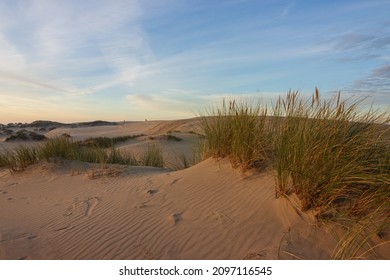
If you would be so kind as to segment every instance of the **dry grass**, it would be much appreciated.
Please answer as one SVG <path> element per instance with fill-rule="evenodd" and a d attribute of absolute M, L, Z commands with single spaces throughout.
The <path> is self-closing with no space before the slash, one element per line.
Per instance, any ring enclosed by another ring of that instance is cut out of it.
<path fill-rule="evenodd" d="M 249 102 L 237 102 L 234 100 L 227 103 L 224 99 L 221 108 L 213 108 L 208 112 L 206 116 L 201 117 L 201 124 L 207 143 L 209 156 L 220 157 L 224 157 L 228 156 L 234 166 L 240 166 L 243 171 L 247 169 L 261 166 L 265 159 L 269 148 L 269 127 L 267 124 L 267 108 L 258 105 L 253 105 Z"/>
<path fill-rule="evenodd" d="M 164 166 L 164 162 L 161 149 L 156 145 L 154 144 L 149 144 L 140 159 L 141 165 L 146 166 L 162 167 Z"/>
<path fill-rule="evenodd" d="M 318 219 L 333 219 L 347 229 L 347 234 L 340 239 L 339 247 L 335 252 L 334 258 L 357 257 L 367 244 L 364 238 L 370 234 L 366 231 L 377 234 L 390 226 L 390 141 L 389 112 L 379 112 L 372 109 L 364 112 L 359 109 L 365 100 L 364 98 L 342 99 L 340 93 L 329 100 L 321 99 L 317 89 L 312 97 L 307 99 L 301 98 L 298 92 L 290 92 L 284 97 L 280 97 L 272 108 L 247 102 L 223 101 L 222 106 L 209 112 L 207 116 L 203 116 L 201 122 L 208 146 L 208 155 L 216 157 L 229 157 L 234 166 L 239 166 L 243 171 L 260 166 L 265 160 L 275 171 L 275 189 L 277 196 L 286 196 L 295 191 L 300 199 L 303 210 L 315 209 L 319 212 Z"/>
<path fill-rule="evenodd" d="M 122 152 L 112 146 L 108 150 L 96 144 L 95 145 L 89 144 L 87 145 L 83 142 L 74 142 L 70 139 L 65 137 L 58 137 L 46 141 L 41 145 L 35 148 L 33 147 L 20 146 L 13 151 L 7 150 L 0 153 L 0 167 L 7 167 L 12 172 L 22 171 L 28 166 L 35 163 L 40 160 L 45 159 L 48 161 L 67 160 L 74 160 L 98 164 L 102 166 L 109 164 L 134 165 L 145 165 L 158 167 L 162 167 L 163 164 L 161 150 L 151 147 L 146 150 L 144 155 L 141 155 L 141 161 L 137 160 L 136 157 L 128 153 Z"/>

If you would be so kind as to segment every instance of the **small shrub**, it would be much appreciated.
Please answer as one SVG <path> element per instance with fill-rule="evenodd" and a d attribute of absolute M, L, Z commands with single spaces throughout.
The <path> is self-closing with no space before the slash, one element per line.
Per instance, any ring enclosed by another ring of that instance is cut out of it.
<path fill-rule="evenodd" d="M 174 135 L 170 134 L 168 134 L 164 136 L 165 139 L 169 141 L 182 141 L 183 139 Z"/>
<path fill-rule="evenodd" d="M 42 141 L 47 139 L 48 138 L 44 135 L 33 132 L 30 132 L 29 135 L 31 139 L 31 140 L 36 141 Z"/>
<path fill-rule="evenodd" d="M 19 131 L 15 133 L 17 134 L 12 135 L 9 137 L 4 140 L 6 141 L 25 141 L 29 139 L 28 135 L 26 134 L 25 130 L 19 130 Z"/>
<path fill-rule="evenodd" d="M 89 138 L 79 144 L 91 147 L 96 146 L 106 148 L 110 147 L 114 145 L 114 143 L 112 139 L 107 137 L 97 137 L 93 138 Z"/>
<path fill-rule="evenodd" d="M 9 129 L 5 129 L 4 128 L 3 133 L 8 135 L 13 134 L 13 130 Z"/>
<path fill-rule="evenodd" d="M 134 135 L 120 136 L 111 138 L 107 137 L 93 137 L 89 138 L 82 142 L 81 141 L 81 145 L 92 146 L 98 146 L 104 148 L 108 148 L 113 146 L 118 143 L 137 138 L 138 137 L 145 136 L 142 134 L 137 134 L 139 135 Z"/>

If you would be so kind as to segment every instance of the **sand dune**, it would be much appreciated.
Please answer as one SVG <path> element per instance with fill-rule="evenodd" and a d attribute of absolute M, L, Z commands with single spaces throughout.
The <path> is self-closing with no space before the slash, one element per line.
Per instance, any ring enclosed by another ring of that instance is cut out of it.
<path fill-rule="evenodd" d="M 197 259 L 290 258 L 287 252 L 302 258 L 329 258 L 328 246 L 314 246 L 313 235 L 324 234 L 316 231 L 315 227 L 309 224 L 314 220 L 306 214 L 298 215 L 285 200 L 274 198 L 273 179 L 269 174 L 263 174 L 244 179 L 224 160 L 217 163 L 212 160 L 208 160 L 188 169 L 174 172 L 148 167 L 116 167 L 119 173 L 112 177 L 105 175 L 92 179 L 92 167 L 85 164 L 68 162 L 63 164 L 43 163 L 32 167 L 24 173 L 14 175 L 2 174 L 0 203 L 1 221 L 1 241 L 0 246 L 1 258 L 10 259 Z M 287 241 L 293 233 L 299 233 L 301 240 Z M 290 247 L 295 247 L 296 251 L 288 252 Z"/>
<path fill-rule="evenodd" d="M 179 131 L 183 132 L 198 131 L 199 120 L 196 118 L 192 119 L 167 121 L 132 121 L 123 123 L 119 123 L 119 125 L 113 126 L 102 126 L 80 127 L 73 128 L 67 127 L 58 128 L 51 131 L 44 135 L 50 138 L 51 137 L 59 136 L 65 133 L 69 134 L 76 140 L 84 140 L 89 137 L 97 137 L 102 136 L 111 137 L 127 135 L 135 135 L 144 134 L 149 136 L 163 134 L 169 131 Z"/>
<path fill-rule="evenodd" d="M 299 211 L 299 201 L 292 197 L 288 199 L 275 199 L 273 174 L 269 171 L 258 174 L 243 174 L 232 168 L 228 160 L 209 159 L 187 169 L 174 171 L 165 168 L 143 167 L 128 167 L 113 165 L 103 166 L 71 161 L 52 163 L 42 162 L 29 167 L 24 172 L 11 174 L 6 169 L 0 169 L 0 259 L 329 259 L 337 242 L 326 227 L 317 227 L 313 213 Z M 197 119 L 174 122 L 130 122 L 125 125 L 83 128 L 59 128 L 47 133 L 47 138 L 66 133 L 77 139 L 84 139 L 91 136 L 105 136 L 145 134 L 144 138 L 129 141 L 121 145 L 120 149 L 136 150 L 153 141 L 146 137 L 163 134 L 169 131 L 175 131 L 185 140 L 178 142 L 156 140 L 167 154 L 182 150 L 189 152 L 197 136 L 188 132 L 196 129 Z"/>

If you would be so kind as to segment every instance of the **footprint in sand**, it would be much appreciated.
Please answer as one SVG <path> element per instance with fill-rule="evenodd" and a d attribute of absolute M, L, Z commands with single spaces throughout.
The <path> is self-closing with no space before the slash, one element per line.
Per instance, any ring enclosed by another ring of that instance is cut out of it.
<path fill-rule="evenodd" d="M 176 179 L 172 181 L 170 185 L 171 186 L 180 181 L 182 180 L 180 179 Z"/>
<path fill-rule="evenodd" d="M 72 215 L 73 215 L 73 214 L 76 210 L 79 204 L 79 201 L 77 197 L 72 204 L 70 208 L 69 206 L 64 212 L 63 216 L 68 217 Z"/>
<path fill-rule="evenodd" d="M 150 195 L 151 196 L 152 196 L 158 192 L 158 190 L 154 189 L 150 189 L 145 192 Z"/>
<path fill-rule="evenodd" d="M 134 208 L 139 208 L 140 209 L 148 207 L 148 206 L 147 202 L 142 202 L 142 203 L 135 206 Z"/>
<path fill-rule="evenodd" d="M 177 225 L 182 219 L 182 215 L 179 213 L 175 213 L 170 216 L 170 220 L 172 221 L 174 225 Z"/>
<path fill-rule="evenodd" d="M 95 197 L 91 198 L 88 198 L 88 200 L 84 201 L 84 216 L 91 216 L 99 201 L 99 198 Z"/>

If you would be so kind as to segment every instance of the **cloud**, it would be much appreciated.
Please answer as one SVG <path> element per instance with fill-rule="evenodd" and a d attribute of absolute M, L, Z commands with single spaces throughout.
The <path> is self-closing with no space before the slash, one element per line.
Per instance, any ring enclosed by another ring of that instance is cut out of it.
<path fill-rule="evenodd" d="M 293 9 L 296 5 L 296 3 L 293 3 L 289 5 L 283 9 L 281 15 L 279 16 L 284 17 L 290 14 Z"/>
<path fill-rule="evenodd" d="M 373 70 L 371 76 L 373 78 L 381 78 L 390 79 L 390 69 L 390 64 L 387 64 Z M 389 84 L 390 82 L 390 80 L 389 79 Z"/>
<path fill-rule="evenodd" d="M 130 104 L 134 105 L 141 110 L 156 110 L 159 112 L 163 111 L 167 111 L 173 113 L 181 113 L 188 114 L 192 109 L 196 108 L 200 104 L 205 104 L 210 97 L 211 96 L 207 97 L 199 94 L 199 92 L 176 89 L 169 89 L 159 93 L 136 93 L 127 95 L 126 99 Z"/>
<path fill-rule="evenodd" d="M 127 76 L 128 68 L 136 68 L 145 61 L 150 60 L 153 56 L 148 45 L 147 36 L 142 30 L 138 22 L 143 12 L 137 1 L 114 1 L 27 1 L 16 4 L 9 4 L 6 8 L 0 10 L 0 17 L 5 18 L 8 23 L 0 28 L 0 58 L 2 62 L 0 70 L 9 76 L 22 77 L 25 82 L 41 80 L 40 84 L 54 84 L 60 81 L 67 81 L 66 88 L 74 89 L 71 91 L 83 91 L 85 87 L 95 86 L 96 84 L 85 85 L 85 80 L 96 75 L 97 70 L 106 73 L 118 83 L 124 83 L 134 81 L 134 76 Z"/>
<path fill-rule="evenodd" d="M 222 92 L 215 94 L 206 94 L 199 91 L 180 89 L 174 88 L 176 89 L 169 89 L 160 93 L 134 93 L 126 95 L 126 100 L 132 108 L 136 108 L 145 115 L 150 115 L 154 118 L 161 116 L 170 116 L 193 117 L 202 114 L 208 114 L 212 108 L 215 108 L 221 105 L 223 99 L 228 100 L 245 101 L 269 105 L 275 102 L 277 97 L 286 93 L 284 92 L 250 92 L 243 94 L 239 94 L 232 92 Z"/>
<path fill-rule="evenodd" d="M 10 80 L 15 81 L 18 83 L 24 83 L 34 87 L 39 87 L 56 91 L 63 92 L 68 92 L 68 90 L 52 85 L 45 83 L 40 81 L 34 80 L 16 75 L 11 73 L 5 73 L 1 71 L 0 72 L 0 79 L 6 79 Z"/>
<path fill-rule="evenodd" d="M 9 71 L 22 71 L 27 68 L 26 67 L 26 60 L 22 53 L 20 53 L 16 47 L 2 34 L 0 32 L 0 59 L 1 63 L 0 66 L 0 70 L 3 69 Z"/>
<path fill-rule="evenodd" d="M 337 43 L 335 44 L 334 49 L 339 50 L 361 49 L 362 50 L 379 50 L 387 48 L 390 44 L 390 36 L 383 35 L 380 37 L 371 35 L 363 34 L 350 33 L 342 36 L 339 38 Z"/>
<path fill-rule="evenodd" d="M 383 59 L 387 52 L 390 46 L 390 36 L 388 33 L 372 32 L 371 34 L 357 33 L 350 33 L 339 36 L 330 40 L 330 42 L 333 42 L 333 50 L 337 52 L 341 55 L 340 61 L 346 62 L 350 62 L 364 60 Z"/>
<path fill-rule="evenodd" d="M 369 75 L 359 80 L 357 80 L 349 87 L 343 90 L 344 91 L 354 94 L 360 94 L 369 95 L 375 98 L 375 102 L 381 105 L 389 103 L 390 93 L 390 64 L 385 64 L 372 70 Z"/>

